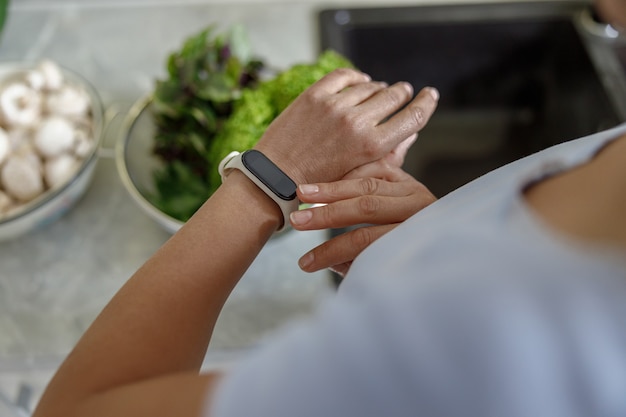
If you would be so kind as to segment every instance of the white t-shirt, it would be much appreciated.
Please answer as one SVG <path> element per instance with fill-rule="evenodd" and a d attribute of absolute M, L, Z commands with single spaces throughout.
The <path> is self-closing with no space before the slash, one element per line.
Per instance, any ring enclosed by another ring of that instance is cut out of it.
<path fill-rule="evenodd" d="M 355 261 L 336 295 L 322 304 L 313 319 L 293 324 L 236 366 L 219 387 L 210 414 L 215 417 L 294 417 L 369 416 L 524 417 L 626 416 L 626 256 L 615 249 L 586 246 L 548 229 L 526 204 L 521 192 L 530 182 L 588 161 L 605 143 L 626 132 L 626 124 L 617 128 L 556 146 L 496 170 L 451 193 L 420 212 L 370 246 Z"/>

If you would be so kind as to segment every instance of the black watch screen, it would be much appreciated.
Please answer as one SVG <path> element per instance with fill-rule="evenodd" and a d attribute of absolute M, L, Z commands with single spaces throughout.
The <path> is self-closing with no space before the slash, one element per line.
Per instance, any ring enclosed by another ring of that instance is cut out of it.
<path fill-rule="evenodd" d="M 249 150 L 242 153 L 241 158 L 243 165 L 275 194 L 282 199 L 288 201 L 296 199 L 296 183 L 264 155 L 260 152 L 255 150 Z"/>

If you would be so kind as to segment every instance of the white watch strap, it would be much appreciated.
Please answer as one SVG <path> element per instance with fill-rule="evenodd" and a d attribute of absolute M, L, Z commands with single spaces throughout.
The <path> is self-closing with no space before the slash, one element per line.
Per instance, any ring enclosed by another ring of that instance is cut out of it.
<path fill-rule="evenodd" d="M 277 203 L 283 215 L 283 220 L 282 224 L 277 230 L 277 232 L 283 231 L 288 224 L 289 226 L 289 216 L 293 211 L 297 211 L 299 206 L 299 202 L 297 198 L 290 200 L 285 200 L 279 197 L 251 172 L 243 164 L 240 152 L 234 151 L 226 156 L 219 164 L 218 169 L 223 183 L 224 182 L 230 170 L 237 169 L 243 173 L 259 188 Z"/>

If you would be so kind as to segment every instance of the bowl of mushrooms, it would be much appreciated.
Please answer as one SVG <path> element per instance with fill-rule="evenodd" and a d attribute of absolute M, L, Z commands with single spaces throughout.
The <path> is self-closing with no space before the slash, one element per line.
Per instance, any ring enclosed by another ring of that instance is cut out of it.
<path fill-rule="evenodd" d="M 49 60 L 43 60 L 37 63 L 0 63 L 0 241 L 19 236 L 36 228 L 50 223 L 62 216 L 80 199 L 90 184 L 98 157 L 103 125 L 103 108 L 98 94 L 88 81 L 79 75 Z"/>

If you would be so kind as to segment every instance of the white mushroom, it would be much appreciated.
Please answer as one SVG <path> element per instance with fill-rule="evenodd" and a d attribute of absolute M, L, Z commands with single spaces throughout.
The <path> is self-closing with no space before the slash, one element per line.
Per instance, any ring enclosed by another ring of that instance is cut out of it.
<path fill-rule="evenodd" d="M 12 151 L 15 151 L 27 147 L 31 150 L 32 148 L 32 139 L 33 133 L 31 129 L 21 128 L 15 128 L 7 131 Z"/>
<path fill-rule="evenodd" d="M 78 167 L 78 161 L 71 155 L 67 154 L 63 154 L 48 160 L 44 164 L 44 177 L 47 185 L 51 188 L 62 184 L 68 180 L 74 173 Z"/>
<path fill-rule="evenodd" d="M 42 100 L 39 93 L 27 85 L 21 82 L 17 82 L 6 85 L 0 93 L 0 114 L 7 127 L 25 127 L 32 126 L 39 122 L 41 116 Z"/>
<path fill-rule="evenodd" d="M 65 85 L 58 90 L 50 94 L 46 98 L 45 107 L 48 112 L 52 114 L 56 114 L 69 117 L 81 117 L 86 116 L 90 107 L 90 100 L 85 91 L 77 87 L 69 85 Z"/>
<path fill-rule="evenodd" d="M 39 153 L 46 158 L 53 157 L 71 149 L 74 145 L 75 135 L 75 130 L 71 123 L 66 119 L 58 116 L 53 116 L 43 120 L 34 136 L 34 144 Z"/>
<path fill-rule="evenodd" d="M 64 82 L 64 78 L 60 68 L 56 63 L 50 60 L 42 60 L 37 67 L 37 70 L 42 74 L 44 81 L 44 89 L 52 91 L 58 89 L 62 86 Z"/>
<path fill-rule="evenodd" d="M 24 140 L 15 146 L 14 146 L 10 155 L 7 159 L 16 158 L 20 158 L 32 164 L 35 169 L 41 170 L 41 158 L 30 140 Z"/>
<path fill-rule="evenodd" d="M 25 75 L 24 78 L 28 86 L 37 91 L 42 90 L 45 86 L 46 81 L 41 71 L 35 70 L 28 70 Z"/>
<path fill-rule="evenodd" d="M 0 180 L 6 192 L 11 196 L 19 200 L 26 202 L 31 200 L 36 197 L 44 191 L 44 185 L 41 173 L 41 169 L 36 166 L 29 159 L 18 156 L 14 156 L 6 161 L 0 172 Z"/>
<path fill-rule="evenodd" d="M 12 148 L 10 139 L 8 134 L 4 129 L 0 128 L 0 165 L 2 164 L 9 154 Z"/>

